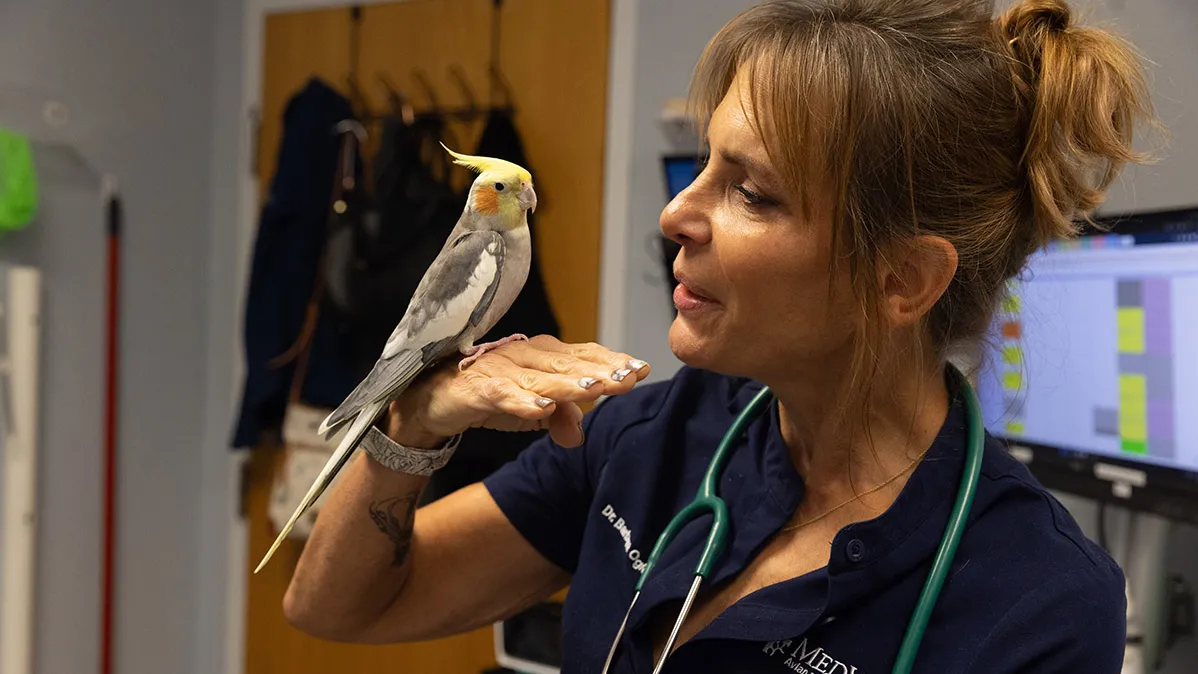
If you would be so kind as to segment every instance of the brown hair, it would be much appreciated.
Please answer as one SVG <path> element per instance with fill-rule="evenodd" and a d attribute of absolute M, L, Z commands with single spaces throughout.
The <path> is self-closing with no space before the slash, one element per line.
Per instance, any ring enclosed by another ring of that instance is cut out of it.
<path fill-rule="evenodd" d="M 955 278 L 926 319 L 922 334 L 942 357 L 953 346 L 984 335 L 1007 280 L 1021 271 L 1031 253 L 1055 238 L 1074 235 L 1126 162 L 1146 159 L 1131 148 L 1135 123 L 1153 118 L 1140 62 L 1128 44 L 1107 31 L 1075 25 L 1064 0 L 1025 0 L 994 19 L 991 3 L 980 0 L 796 0 L 765 2 L 736 17 L 710 41 L 696 69 L 691 96 L 703 129 L 740 69 L 747 69 L 755 124 L 774 165 L 803 201 L 803 212 L 810 218 L 816 196 L 832 210 L 834 265 L 844 256 L 862 312 L 851 380 L 857 393 L 854 402 L 864 405 L 878 360 L 873 355 L 888 329 L 879 315 L 882 300 L 875 268 L 923 233 L 940 235 L 953 244 L 959 256 Z"/>

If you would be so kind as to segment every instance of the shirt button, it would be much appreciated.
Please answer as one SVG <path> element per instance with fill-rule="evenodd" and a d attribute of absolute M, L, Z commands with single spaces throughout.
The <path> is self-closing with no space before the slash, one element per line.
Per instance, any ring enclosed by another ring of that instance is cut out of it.
<path fill-rule="evenodd" d="M 859 562 L 865 557 L 865 544 L 859 539 L 851 539 L 846 546 L 846 555 L 849 561 L 854 563 Z"/>

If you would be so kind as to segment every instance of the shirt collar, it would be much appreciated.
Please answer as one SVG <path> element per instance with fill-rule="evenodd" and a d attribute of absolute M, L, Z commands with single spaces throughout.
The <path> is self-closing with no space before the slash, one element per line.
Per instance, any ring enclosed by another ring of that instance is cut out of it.
<path fill-rule="evenodd" d="M 966 441 L 965 414 L 961 398 L 950 377 L 950 409 L 935 440 L 892 506 L 876 518 L 844 527 L 834 539 L 827 567 L 758 591 L 732 607 L 695 638 L 738 637 L 760 639 L 786 638 L 804 632 L 816 621 L 882 589 L 932 557 L 939 543 L 959 481 Z M 754 422 L 738 452 L 744 452 L 754 445 L 765 490 L 760 506 L 742 514 L 736 525 L 758 533 L 731 544 L 710 583 L 717 584 L 748 564 L 731 561 L 751 558 L 758 546 L 784 526 L 803 499 L 804 487 L 782 438 L 776 400 L 765 417 Z M 706 538 L 708 519 L 702 518 L 703 525 L 685 527 L 659 562 L 630 618 L 629 627 L 639 626 L 652 608 L 670 597 L 681 598 L 690 584 L 694 559 Z M 738 413 L 762 387 L 750 381 L 729 392 L 729 411 Z"/>
<path fill-rule="evenodd" d="M 892 505 L 878 517 L 849 525 L 840 530 L 833 541 L 833 553 L 829 562 L 829 570 L 833 575 L 850 572 L 877 563 L 905 544 L 929 520 L 943 509 L 945 518 L 958 487 L 967 441 L 966 417 L 961 391 L 953 377 L 947 377 L 950 399 L 946 418 L 927 452 Z M 781 433 L 776 400 L 771 407 L 765 461 L 767 486 L 788 519 L 801 502 L 804 491 L 803 481 L 796 471 Z M 860 541 L 864 549 L 855 547 L 852 555 L 838 554 L 852 540 Z"/>
<path fill-rule="evenodd" d="M 700 639 L 752 634 L 754 639 L 783 639 L 804 632 L 822 617 L 828 617 L 891 585 L 900 578 L 931 559 L 939 545 L 960 480 L 967 439 L 966 416 L 960 389 L 950 377 L 950 406 L 943 425 L 923 458 L 891 507 L 876 518 L 846 526 L 834 537 L 827 567 L 759 591 L 737 603 L 700 635 Z M 787 522 L 803 498 L 803 481 L 796 471 L 781 436 L 776 403 L 772 406 L 764 461 L 766 486 L 772 496 L 775 532 Z"/>

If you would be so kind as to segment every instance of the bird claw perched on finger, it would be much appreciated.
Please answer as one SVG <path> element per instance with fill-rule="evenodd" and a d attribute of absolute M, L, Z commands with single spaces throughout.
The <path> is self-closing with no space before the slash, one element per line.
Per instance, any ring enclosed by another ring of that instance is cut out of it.
<path fill-rule="evenodd" d="M 459 363 L 459 371 L 464 371 L 474 362 L 488 351 L 492 350 L 508 343 L 515 341 L 525 341 L 528 339 L 525 335 L 517 333 L 495 341 L 473 346 L 469 349 L 462 352 L 465 357 Z"/>

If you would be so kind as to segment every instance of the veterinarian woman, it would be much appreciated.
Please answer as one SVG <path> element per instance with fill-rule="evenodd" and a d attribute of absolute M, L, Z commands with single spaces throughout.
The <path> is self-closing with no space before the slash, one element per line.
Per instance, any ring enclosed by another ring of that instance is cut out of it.
<path fill-rule="evenodd" d="M 910 671 L 933 673 L 1114 674 L 1120 671 L 1125 633 L 1124 578 L 1114 561 L 1087 540 L 1062 506 L 977 426 L 969 387 L 947 356 L 983 336 L 1008 279 L 1048 240 L 1074 234 L 1076 219 L 1096 208 L 1121 165 L 1141 158 L 1131 150 L 1132 129 L 1151 114 L 1139 64 L 1128 46 L 1107 32 L 1078 24 L 1061 0 L 1023 0 L 996 18 L 982 0 L 805 0 L 761 4 L 736 17 L 711 40 L 696 69 L 692 92 L 710 154 L 702 174 L 662 212 L 661 229 L 683 247 L 676 264 L 678 314 L 668 334 L 672 350 L 687 366 L 669 381 L 636 386 L 651 369 L 633 355 L 541 337 L 496 349 L 461 373 L 451 364 L 410 389 L 371 435 L 323 509 L 283 602 L 288 619 L 307 632 L 330 639 L 374 643 L 429 639 L 478 628 L 569 587 L 563 627 L 566 672 L 651 672 L 666 657 L 663 672 L 852 673 Z M 547 427 L 552 435 L 486 480 L 413 513 L 426 477 L 390 468 L 392 458 L 452 451 L 454 435 L 481 425 L 506 429 Z M 650 553 L 672 518 L 694 500 L 727 433 L 728 450 L 710 485 L 727 512 L 715 536 L 710 511 L 683 524 L 646 574 Z M 946 546 L 954 552 L 930 603 L 925 591 Z M 584 418 L 575 404 L 610 395 Z"/>

